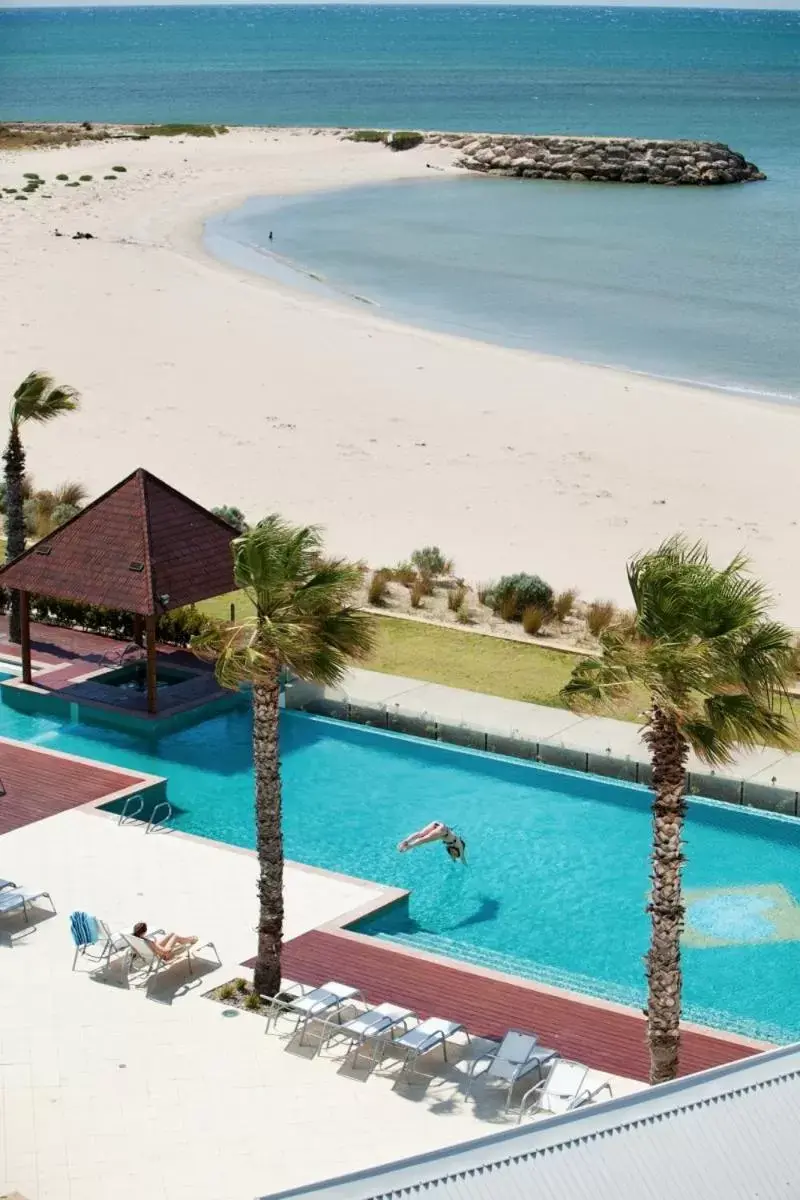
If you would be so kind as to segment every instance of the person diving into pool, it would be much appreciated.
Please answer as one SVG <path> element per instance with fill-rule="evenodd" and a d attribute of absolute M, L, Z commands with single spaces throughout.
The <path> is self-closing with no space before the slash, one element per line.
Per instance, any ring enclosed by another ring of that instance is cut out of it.
<path fill-rule="evenodd" d="M 442 822 L 435 821 L 430 823 L 421 830 L 411 834 L 400 842 L 397 847 L 398 851 L 402 853 L 421 845 L 438 841 L 442 842 L 447 853 L 453 861 L 459 861 L 466 865 L 466 846 L 463 838 Z"/>

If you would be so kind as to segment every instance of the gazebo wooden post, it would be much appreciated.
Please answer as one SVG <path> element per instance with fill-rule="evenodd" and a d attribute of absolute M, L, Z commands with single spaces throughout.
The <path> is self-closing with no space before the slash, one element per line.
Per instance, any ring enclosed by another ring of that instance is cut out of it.
<path fill-rule="evenodd" d="M 149 714 L 155 714 L 157 710 L 157 684 L 156 661 L 156 616 L 148 615 L 145 622 L 146 632 L 147 674 L 147 706 Z"/>
<path fill-rule="evenodd" d="M 24 684 L 32 684 L 30 630 L 30 612 L 29 593 L 25 591 L 19 591 L 20 609 L 22 677 Z"/>

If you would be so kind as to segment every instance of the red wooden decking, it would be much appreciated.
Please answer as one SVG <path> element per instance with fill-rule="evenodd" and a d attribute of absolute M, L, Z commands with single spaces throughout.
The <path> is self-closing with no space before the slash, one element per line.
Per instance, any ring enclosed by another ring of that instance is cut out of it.
<path fill-rule="evenodd" d="M 7 793 L 0 797 L 0 834 L 98 799 L 125 788 L 141 786 L 142 777 L 79 762 L 27 746 L 15 745 L 0 741 L 0 777 Z"/>
<path fill-rule="evenodd" d="M 556 1049 L 565 1057 L 580 1061 L 600 1071 L 646 1081 L 648 1072 L 644 1018 L 636 1012 L 589 1002 L 537 988 L 535 984 L 519 983 L 411 955 L 375 940 L 314 930 L 286 943 L 283 953 L 284 975 L 317 986 L 332 978 L 360 988 L 369 1002 L 378 1003 L 388 1000 L 409 1007 L 421 1017 L 435 1015 L 461 1021 L 473 1035 L 499 1038 L 510 1028 L 536 1032 L 542 1044 Z M 762 1047 L 686 1029 L 681 1040 L 681 1074 L 689 1074 L 748 1056 Z"/>

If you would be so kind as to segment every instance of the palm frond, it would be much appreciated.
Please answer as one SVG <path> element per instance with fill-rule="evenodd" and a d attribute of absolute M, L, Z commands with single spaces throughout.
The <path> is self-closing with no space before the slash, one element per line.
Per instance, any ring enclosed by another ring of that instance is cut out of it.
<path fill-rule="evenodd" d="M 628 581 L 636 608 L 636 620 L 611 629 L 601 638 L 602 658 L 582 661 L 563 693 L 568 702 L 604 706 L 629 683 L 645 687 L 654 706 L 670 714 L 684 737 L 708 762 L 726 762 L 737 745 L 754 746 L 767 739 L 780 744 L 788 737 L 789 724 L 776 707 L 797 664 L 791 631 L 769 617 L 771 597 L 764 585 L 749 574 L 749 561 L 740 553 L 721 569 L 711 564 L 706 546 L 678 536 L 667 540 L 654 551 L 636 555 L 627 565 Z"/>
<path fill-rule="evenodd" d="M 22 382 L 13 394 L 10 415 L 12 425 L 22 424 L 26 421 L 46 422 L 62 413 L 75 410 L 79 406 L 80 398 L 78 391 L 72 386 L 57 383 L 53 377 L 44 372 L 32 371 Z"/>
<path fill-rule="evenodd" d="M 783 714 L 760 703 L 744 692 L 709 696 L 703 703 L 701 712 L 697 716 L 682 723 L 682 731 L 698 756 L 713 765 L 722 765 L 730 760 L 732 746 L 738 746 L 744 749 L 751 749 L 761 746 L 767 741 L 773 744 L 789 746 L 792 741 L 793 725 Z"/>
<path fill-rule="evenodd" d="M 340 559 L 325 558 L 322 552 L 322 536 L 317 526 L 294 527 L 274 513 L 232 542 L 236 583 L 245 590 L 254 604 L 255 615 L 243 623 L 210 631 L 192 642 L 192 649 L 200 656 L 214 660 L 218 681 L 228 688 L 246 681 L 256 683 L 273 679 L 275 670 L 286 665 L 302 678 L 330 685 L 340 680 L 349 662 L 363 658 L 371 649 L 373 634 L 372 619 L 351 606 L 363 575 L 359 566 Z"/>

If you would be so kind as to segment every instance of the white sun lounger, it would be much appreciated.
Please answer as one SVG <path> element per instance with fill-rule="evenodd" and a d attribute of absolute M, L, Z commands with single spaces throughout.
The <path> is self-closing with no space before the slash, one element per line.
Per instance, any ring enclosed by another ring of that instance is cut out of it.
<path fill-rule="evenodd" d="M 481 1073 L 486 1081 L 498 1081 L 507 1089 L 506 1110 L 510 1107 L 513 1089 L 517 1082 L 534 1072 L 541 1076 L 543 1066 L 557 1056 L 557 1052 L 539 1045 L 536 1035 L 511 1030 L 505 1036 L 499 1046 L 473 1060 L 470 1066 L 466 1095 L 470 1095 L 476 1074 Z M 478 1067 L 486 1068 L 479 1073 Z"/>
<path fill-rule="evenodd" d="M 185 962 L 188 966 L 191 975 L 193 959 L 208 961 L 206 955 L 200 951 L 212 950 L 218 967 L 222 965 L 218 952 L 213 942 L 180 946 L 169 958 L 163 959 L 153 950 L 145 939 L 124 933 L 120 935 L 132 953 L 132 958 L 138 958 L 144 963 L 144 969 L 138 973 L 143 975 L 143 985 L 147 986 L 151 980 L 163 971 L 180 962 Z"/>
<path fill-rule="evenodd" d="M 294 1033 L 302 1025 L 300 1040 L 302 1044 L 306 1027 L 310 1021 L 320 1018 L 327 1020 L 339 1016 L 343 1005 L 352 1000 L 358 999 L 363 1003 L 363 996 L 359 989 L 334 981 L 328 982 L 303 994 L 274 1002 L 267 1017 L 265 1032 L 269 1030 L 271 1024 L 275 1024 L 279 1016 L 286 1015 L 294 1018 Z"/>
<path fill-rule="evenodd" d="M 393 1040 L 393 1046 L 401 1048 L 404 1052 L 401 1070 L 401 1075 L 408 1069 L 410 1075 L 414 1073 L 418 1059 L 441 1045 L 444 1060 L 447 1061 L 447 1041 L 459 1033 L 464 1033 L 468 1044 L 471 1040 L 465 1025 L 450 1020 L 430 1017 Z"/>
<path fill-rule="evenodd" d="M 46 899 L 52 911 L 56 912 L 55 906 L 49 892 L 41 890 L 37 891 L 20 887 L 15 887 L 0 891 L 0 916 L 21 912 L 27 924 L 29 917 L 29 910 L 33 907 L 40 907 L 38 901 Z"/>
<path fill-rule="evenodd" d="M 336 1025 L 323 1043 L 327 1045 L 340 1039 L 349 1040 L 352 1044 L 347 1053 L 352 1055 L 354 1067 L 365 1044 L 370 1041 L 374 1042 L 369 1066 L 374 1066 L 379 1047 L 384 1046 L 392 1038 L 394 1031 L 401 1028 L 406 1031 L 410 1020 L 417 1020 L 416 1015 L 412 1010 L 388 1003 L 382 1004 L 359 1015 L 346 1022 Z"/>
<path fill-rule="evenodd" d="M 545 1112 L 552 1115 L 562 1115 L 593 1099 L 601 1092 L 605 1090 L 612 1096 L 611 1085 L 606 1080 L 592 1091 L 585 1086 L 588 1068 L 582 1064 L 567 1060 L 558 1059 L 553 1064 L 547 1075 L 523 1096 L 519 1113 L 518 1123 L 527 1111 Z"/>

